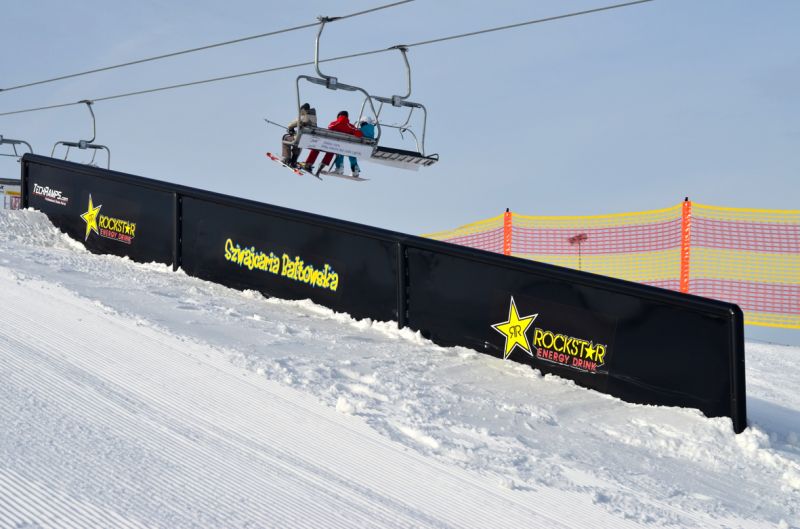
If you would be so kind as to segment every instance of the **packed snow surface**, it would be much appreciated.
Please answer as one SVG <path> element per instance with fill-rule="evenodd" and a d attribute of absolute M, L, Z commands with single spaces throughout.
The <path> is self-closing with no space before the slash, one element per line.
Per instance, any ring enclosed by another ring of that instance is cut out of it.
<path fill-rule="evenodd" d="M 139 264 L 118 257 L 93 255 L 55 229 L 41 213 L 0 211 L 0 527 L 5 528 L 198 528 L 611 527 L 800 527 L 800 349 L 774 345 L 747 343 L 748 430 L 735 436 L 729 419 L 707 419 L 696 410 L 632 405 L 517 364 L 458 348 L 441 348 L 390 322 L 357 321 L 308 302 L 282 301 L 205 282 L 158 264 Z"/>

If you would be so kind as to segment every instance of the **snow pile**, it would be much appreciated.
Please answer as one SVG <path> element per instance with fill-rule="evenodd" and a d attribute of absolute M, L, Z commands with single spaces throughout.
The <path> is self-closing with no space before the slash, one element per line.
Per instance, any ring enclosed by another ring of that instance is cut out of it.
<path fill-rule="evenodd" d="M 173 272 L 168 267 L 91 254 L 53 228 L 42 214 L 0 211 L 0 369 L 4 383 L 0 396 L 0 526 L 83 527 L 308 527 L 484 527 L 495 526 L 800 527 L 800 377 L 794 368 L 800 357 L 799 349 L 758 343 L 747 345 L 748 410 L 751 427 L 735 436 L 728 419 L 707 419 L 694 410 L 632 405 L 522 366 L 459 348 L 441 348 L 390 322 L 357 321 L 309 302 L 266 299 L 256 292 L 239 292 Z"/>

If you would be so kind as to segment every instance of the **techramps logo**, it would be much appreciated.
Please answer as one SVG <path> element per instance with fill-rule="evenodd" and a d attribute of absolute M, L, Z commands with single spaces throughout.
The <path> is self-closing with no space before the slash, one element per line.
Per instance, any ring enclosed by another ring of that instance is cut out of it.
<path fill-rule="evenodd" d="M 39 197 L 48 202 L 61 206 L 67 206 L 69 202 L 69 197 L 65 196 L 62 191 L 48 186 L 43 186 L 34 182 L 33 187 L 32 195 Z"/>

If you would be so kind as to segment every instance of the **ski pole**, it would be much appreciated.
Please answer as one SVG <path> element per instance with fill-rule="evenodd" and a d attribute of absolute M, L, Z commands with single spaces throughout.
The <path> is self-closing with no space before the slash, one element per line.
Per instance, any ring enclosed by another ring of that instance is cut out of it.
<path fill-rule="evenodd" d="M 269 124 L 273 125 L 282 129 L 286 129 L 286 126 L 272 121 L 266 118 L 263 120 Z"/>

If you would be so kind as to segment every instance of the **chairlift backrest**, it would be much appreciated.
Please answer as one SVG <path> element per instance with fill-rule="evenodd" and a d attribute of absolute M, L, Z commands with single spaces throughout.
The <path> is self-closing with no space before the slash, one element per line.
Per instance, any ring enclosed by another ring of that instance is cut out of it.
<path fill-rule="evenodd" d="M 105 150 L 107 155 L 107 168 L 110 169 L 110 150 L 107 146 L 94 143 L 96 135 L 96 119 L 92 107 L 93 102 L 89 100 L 84 100 L 79 103 L 85 103 L 92 117 L 93 129 L 93 133 L 92 138 L 88 140 L 68 141 L 56 141 L 51 152 L 51 157 L 54 157 L 57 146 L 62 145 L 66 147 L 64 160 L 68 159 L 69 153 L 71 148 L 77 148 L 83 150 L 92 150 L 92 157 L 88 165 L 94 165 L 95 156 L 98 150 Z"/>

